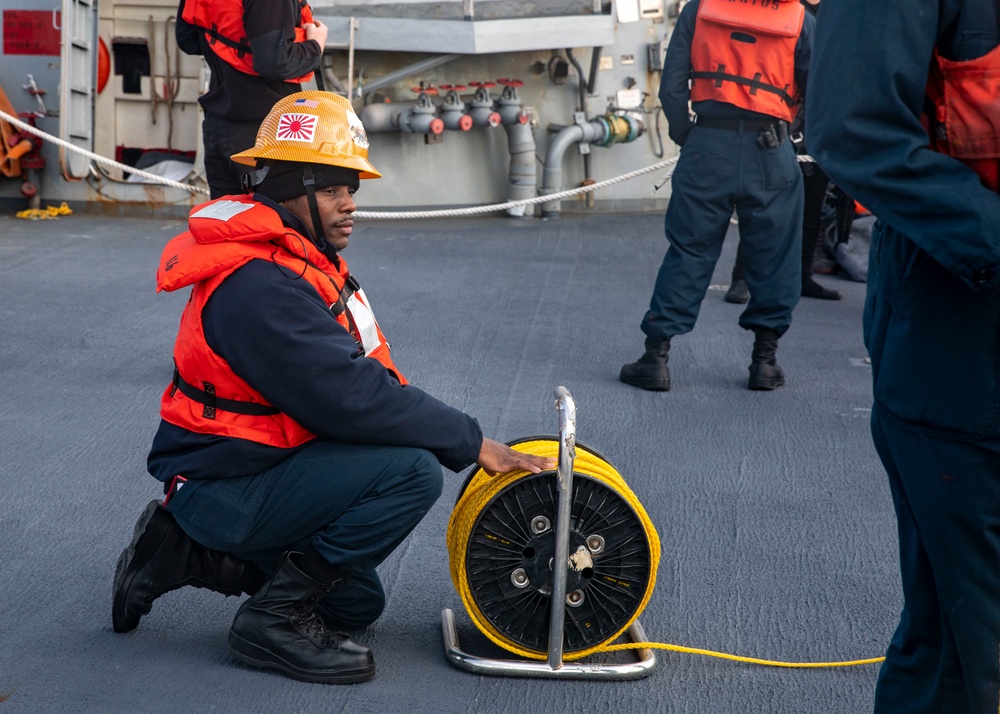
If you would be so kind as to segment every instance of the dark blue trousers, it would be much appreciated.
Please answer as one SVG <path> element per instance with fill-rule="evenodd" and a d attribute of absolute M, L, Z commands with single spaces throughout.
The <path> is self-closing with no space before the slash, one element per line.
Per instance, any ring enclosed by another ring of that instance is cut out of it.
<path fill-rule="evenodd" d="M 746 246 L 745 278 L 752 296 L 738 323 L 747 330 L 756 327 L 775 329 L 780 336 L 787 330 L 801 291 L 801 231 L 803 207 L 802 178 L 790 140 L 773 149 L 762 148 L 756 143 L 757 131 L 740 131 L 694 126 L 687 138 L 672 177 L 672 192 L 665 219 L 665 232 L 669 245 L 656 280 L 649 308 L 640 327 L 655 342 L 692 331 L 716 266 L 733 211 L 738 215 L 741 242 Z"/>
<path fill-rule="evenodd" d="M 205 112 L 202 126 L 204 150 L 204 163 L 211 200 L 226 195 L 238 195 L 243 193 L 241 182 L 242 175 L 248 168 L 232 161 L 229 156 L 255 146 L 258 123 L 243 123 L 230 121 Z"/>
<path fill-rule="evenodd" d="M 876 689 L 876 714 L 996 714 L 1000 708 L 1000 290 L 973 290 L 911 240 L 879 221 L 872 233 L 864 324 L 865 342 L 872 359 L 874 406 L 872 418 L 873 441 L 887 472 L 897 517 L 901 577 L 904 602 L 900 620 L 887 651 Z M 951 233 L 937 240 L 956 240 Z"/>
<path fill-rule="evenodd" d="M 231 553 L 257 564 L 267 573 L 273 573 L 280 556 L 287 551 L 303 552 L 311 546 L 333 566 L 351 572 L 349 585 L 332 589 L 317 610 L 330 628 L 357 629 L 374 622 L 384 609 L 385 595 L 375 568 L 403 541 L 440 496 L 443 483 L 441 466 L 431 453 L 417 448 L 360 445 L 318 440 L 268 470 L 248 477 L 187 482 L 171 499 L 168 507 L 186 533 L 203 545 Z"/>
<path fill-rule="evenodd" d="M 977 443 L 937 438 L 909 427 L 876 405 L 872 420 L 873 440 L 888 474 L 897 517 L 904 606 L 900 621 L 886 654 L 877 685 L 875 711 L 881 714 L 993 714 L 1000 709 L 1000 494 L 1000 443 L 994 439 Z"/>

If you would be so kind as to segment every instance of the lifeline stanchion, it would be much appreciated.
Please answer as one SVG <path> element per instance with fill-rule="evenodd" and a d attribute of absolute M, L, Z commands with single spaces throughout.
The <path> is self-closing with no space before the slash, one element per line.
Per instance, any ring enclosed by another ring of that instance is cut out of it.
<path fill-rule="evenodd" d="M 453 610 L 442 610 L 442 633 L 446 657 L 456 667 L 479 674 L 544 678 L 622 680 L 638 679 L 649 675 L 656 666 L 657 661 L 652 649 L 636 648 L 637 662 L 618 664 L 599 664 L 563 661 L 567 606 L 579 606 L 583 601 L 582 590 L 574 591 L 572 599 L 567 596 L 568 563 L 575 563 L 570 556 L 570 537 L 574 491 L 574 472 L 576 456 L 576 412 L 573 398 L 565 387 L 555 389 L 555 404 L 560 413 L 560 427 L 558 441 L 558 466 L 555 475 L 556 500 L 555 527 L 550 534 L 544 515 L 532 519 L 531 530 L 537 536 L 554 537 L 554 550 L 549 566 L 551 570 L 551 585 L 549 603 L 547 662 L 494 659 L 478 657 L 462 651 L 458 638 Z M 589 559 L 588 551 L 599 553 L 604 550 L 606 543 L 600 536 L 591 535 L 586 546 L 580 546 L 574 556 Z M 532 576 L 523 568 L 518 568 L 509 575 L 515 588 L 526 588 Z M 627 629 L 633 643 L 645 643 L 646 637 L 639 620 L 633 619 Z M 652 586 L 652 573 L 645 598 Z M 645 602 L 631 604 L 633 608 L 642 606 Z M 493 502 L 502 497 L 502 493 L 494 496 Z M 547 588 L 543 585 L 538 591 L 544 593 Z"/>

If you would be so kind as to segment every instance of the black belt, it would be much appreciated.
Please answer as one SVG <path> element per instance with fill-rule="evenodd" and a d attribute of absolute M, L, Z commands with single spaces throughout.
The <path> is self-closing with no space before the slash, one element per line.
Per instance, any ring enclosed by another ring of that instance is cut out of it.
<path fill-rule="evenodd" d="M 783 123 L 783 120 L 774 118 L 760 119 L 711 118 L 699 115 L 696 120 L 695 125 L 700 127 L 738 131 L 760 131 L 772 125 Z"/>

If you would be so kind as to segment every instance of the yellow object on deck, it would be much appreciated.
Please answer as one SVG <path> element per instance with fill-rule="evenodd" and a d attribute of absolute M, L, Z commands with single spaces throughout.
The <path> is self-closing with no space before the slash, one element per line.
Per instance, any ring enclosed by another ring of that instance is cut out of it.
<path fill-rule="evenodd" d="M 27 209 L 16 213 L 17 218 L 33 220 L 54 219 L 63 216 L 72 215 L 73 211 L 69 207 L 65 201 L 58 207 L 49 206 L 44 209 Z"/>
<path fill-rule="evenodd" d="M 555 499 L 547 483 L 557 477 L 550 472 L 539 474 L 517 471 L 491 476 L 480 468 L 469 477 L 452 514 L 447 535 L 452 580 L 476 628 L 497 645 L 526 659 L 545 659 L 544 635 L 547 631 L 552 564 L 544 540 L 554 538 L 549 520 L 553 520 Z M 793 662 L 755 658 L 665 643 L 645 641 L 613 644 L 640 615 L 652 596 L 660 554 L 660 542 L 655 529 L 643 507 L 615 467 L 597 453 L 577 443 L 574 477 L 572 541 L 576 549 L 565 566 L 575 580 L 567 599 L 564 659 L 575 660 L 599 653 L 625 650 L 656 649 L 708 656 L 757 665 L 793 668 L 845 667 L 882 662 L 884 657 L 843 661 Z M 557 457 L 559 441 L 547 436 L 510 445 L 523 453 Z"/>

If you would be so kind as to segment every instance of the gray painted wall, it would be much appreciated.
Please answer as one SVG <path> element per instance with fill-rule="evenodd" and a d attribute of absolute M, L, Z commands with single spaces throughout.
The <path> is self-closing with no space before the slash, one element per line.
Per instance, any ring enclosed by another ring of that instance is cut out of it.
<path fill-rule="evenodd" d="M 642 101 L 631 113 L 646 125 L 646 133 L 629 143 L 590 148 L 591 177 L 595 182 L 619 176 L 676 155 L 662 119 L 657 123 L 659 74 L 650 64 L 650 57 L 662 56 L 672 25 L 666 3 L 651 3 L 660 16 L 619 23 L 620 7 L 606 7 L 595 16 L 593 0 L 541 0 L 529 3 L 482 0 L 474 4 L 476 23 L 462 22 L 463 2 L 359 2 L 347 5 L 317 0 L 315 11 L 332 29 L 328 47 L 328 76 L 350 86 L 356 110 L 373 101 L 407 102 L 416 98 L 412 86 L 493 82 L 502 77 L 523 80 L 519 95 L 530 119 L 536 151 L 537 188 L 540 184 L 552 127 L 571 125 L 580 102 L 578 76 L 565 51 L 568 46 L 586 74 L 590 72 L 592 48 L 574 42 L 607 36 L 591 95 L 586 98 L 588 118 L 613 110 L 621 100 L 619 90 L 635 89 Z M 445 132 L 435 142 L 420 134 L 388 133 L 372 134 L 371 159 L 385 177 L 365 184 L 365 203 L 368 210 L 387 211 L 406 207 L 435 208 L 499 203 L 508 199 L 509 152 L 506 132 L 500 127 Z M 156 128 L 151 121 L 151 92 L 162 92 L 167 45 L 164 24 L 174 12 L 172 1 L 101 2 L 98 33 L 110 47 L 113 35 L 148 33 L 147 15 L 153 15 L 154 79 L 144 80 L 142 96 L 121 94 L 121 78 L 114 75 L 94 106 L 97 153 L 112 158 L 116 146 L 140 144 L 145 131 L 152 149 L 163 146 L 162 128 L 172 121 L 175 147 L 195 148 L 201 120 L 194 99 L 205 80 L 198 60 L 183 56 L 178 74 L 184 92 L 173 106 L 160 105 Z M 47 144 L 43 153 L 49 164 L 42 178 L 43 205 L 62 200 L 99 203 L 105 212 L 157 212 L 175 209 L 181 212 L 206 197 L 167 187 L 125 185 L 105 179 L 68 183 L 59 176 L 57 147 Z M 562 211 L 664 210 L 670 185 L 654 194 L 653 186 L 661 174 L 650 174 L 596 192 L 593 208 L 587 209 L 584 196 L 562 201 Z M 30 71 L 47 91 L 53 109 L 58 109 L 59 62 L 56 58 L 5 56 L 0 64 L 0 81 L 19 112 L 32 107 L 19 86 Z M 445 51 L 455 52 L 462 32 L 476 32 L 475 45 L 444 65 L 404 77 L 369 94 L 364 86 Z M 584 158 L 575 144 L 561 158 L 562 188 L 578 187 L 585 179 Z M 384 39 L 389 27 L 401 34 L 388 40 L 390 46 L 434 48 L 440 51 L 393 51 L 363 48 Z M 19 181 L 0 180 L 0 198 L 19 198 Z M 557 32 L 543 32 L 540 48 L 536 36 L 555 16 Z M 42 119 L 41 129 L 57 133 L 58 119 Z M 355 45 L 352 59 L 349 17 L 356 17 Z M 43 7 L 37 0 L 25 0 L 22 5 Z M 602 36 L 593 23 L 607 27 Z"/>

